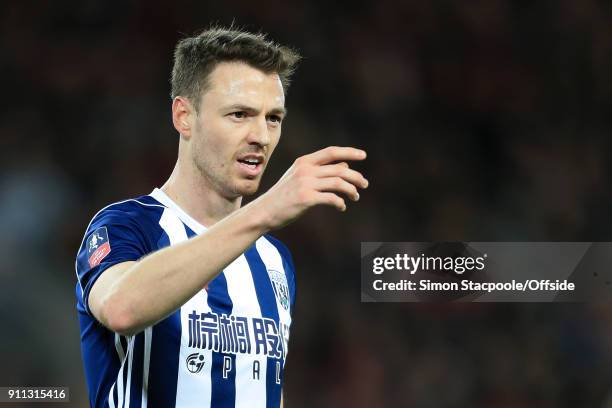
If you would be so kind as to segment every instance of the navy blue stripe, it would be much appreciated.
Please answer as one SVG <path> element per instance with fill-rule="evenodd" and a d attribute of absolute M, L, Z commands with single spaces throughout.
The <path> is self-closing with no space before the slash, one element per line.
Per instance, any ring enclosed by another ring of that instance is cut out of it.
<path fill-rule="evenodd" d="M 235 381 L 236 363 L 235 354 L 229 354 L 214 352 L 212 354 L 211 383 L 211 407 L 218 408 L 235 408 Z M 223 374 L 225 359 L 229 359 L 230 363 L 230 370 L 227 374 L 227 378 L 223 378 Z"/>
<path fill-rule="evenodd" d="M 211 407 L 218 408 L 235 408 L 236 388 L 235 382 L 236 368 L 236 363 L 235 354 L 229 354 L 212 351 L 211 381 Z M 229 295 L 227 285 L 227 281 L 223 273 L 221 273 L 209 283 L 207 290 L 208 294 L 208 304 L 212 311 L 220 317 L 223 314 L 230 316 L 233 309 L 233 303 Z M 232 368 L 226 372 L 227 378 L 223 378 L 224 362 L 228 357 Z M 189 238 L 197 235 L 187 227 L 185 227 Z"/>
<path fill-rule="evenodd" d="M 180 316 L 180 308 L 167 318 L 155 325 L 152 329 L 149 372 L 148 395 L 148 405 L 151 407 L 174 407 L 176 403 L 176 396 L 179 365 L 180 346 L 182 326 Z"/>
<path fill-rule="evenodd" d="M 211 387 L 211 406 L 215 408 L 233 408 L 235 405 L 235 379 L 236 367 L 235 354 L 227 354 L 219 352 L 212 352 Z M 233 303 L 229 296 L 226 279 L 223 272 L 208 284 L 208 303 L 211 310 L 220 316 L 223 314 L 230 315 L 233 308 Z M 228 357 L 231 362 L 231 369 L 226 374 L 228 378 L 223 378 L 224 362 Z"/>
<path fill-rule="evenodd" d="M 151 336 L 151 343 L 148 388 L 148 405 L 151 407 L 174 407 L 176 404 L 176 397 L 179 365 L 179 361 L 182 326 L 179 309 L 170 316 L 153 326 Z M 170 242 L 166 233 L 164 231 L 157 244 L 159 249 L 169 246 Z"/>
<path fill-rule="evenodd" d="M 270 318 L 275 321 L 278 329 L 279 319 L 277 306 L 275 296 L 269 276 L 265 265 L 256 249 L 254 244 L 244 253 L 252 273 L 257 297 L 263 317 Z M 276 384 L 276 362 L 281 361 L 281 373 L 282 371 L 282 360 L 268 357 L 267 360 L 266 385 L 267 402 L 265 407 L 276 408 L 280 407 L 280 402 L 282 386 L 282 374 L 281 377 L 281 384 Z"/>
<path fill-rule="evenodd" d="M 128 350 L 128 345 L 127 338 L 124 336 L 119 336 L 120 344 L 122 350 L 124 355 L 126 355 Z"/>

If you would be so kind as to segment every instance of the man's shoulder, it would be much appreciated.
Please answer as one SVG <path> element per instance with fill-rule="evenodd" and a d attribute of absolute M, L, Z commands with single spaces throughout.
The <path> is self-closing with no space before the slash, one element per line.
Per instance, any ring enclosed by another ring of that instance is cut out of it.
<path fill-rule="evenodd" d="M 91 220 L 95 220 L 101 218 L 127 218 L 138 219 L 147 218 L 161 213 L 165 208 L 165 207 L 148 194 L 134 198 L 130 198 L 112 203 L 104 207 L 97 212 Z"/>
<path fill-rule="evenodd" d="M 104 207 L 97 212 L 88 223 L 76 257 L 83 256 L 90 257 L 92 250 L 98 248 L 99 244 L 108 242 L 109 252 L 111 246 L 115 249 L 112 253 L 118 253 L 116 249 L 124 243 L 130 246 L 136 246 L 142 251 L 149 251 L 155 248 L 155 243 L 161 232 L 159 221 L 163 212 L 166 207 L 162 205 L 151 196 L 147 195 L 115 202 Z M 87 262 L 83 261 L 81 266 L 83 270 L 87 269 Z"/>
<path fill-rule="evenodd" d="M 92 218 L 87 228 L 87 232 L 107 224 L 126 224 L 136 226 L 147 226 L 156 225 L 165 207 L 149 195 L 144 195 L 138 197 L 126 199 L 109 204 L 98 211 Z"/>

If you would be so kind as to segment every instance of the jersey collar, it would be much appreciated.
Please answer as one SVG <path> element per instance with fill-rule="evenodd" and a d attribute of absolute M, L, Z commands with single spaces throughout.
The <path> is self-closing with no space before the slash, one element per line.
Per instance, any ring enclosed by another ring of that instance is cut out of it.
<path fill-rule="evenodd" d="M 166 207 L 174 210 L 179 218 L 183 222 L 198 235 L 204 232 L 207 228 L 194 219 L 188 214 L 180 207 L 164 192 L 160 188 L 155 188 L 151 194 L 149 195 Z"/>

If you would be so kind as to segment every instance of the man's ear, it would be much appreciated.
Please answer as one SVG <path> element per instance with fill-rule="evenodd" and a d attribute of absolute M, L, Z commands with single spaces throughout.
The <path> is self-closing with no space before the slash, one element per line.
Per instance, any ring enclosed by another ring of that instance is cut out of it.
<path fill-rule="evenodd" d="M 190 101 L 186 98 L 181 96 L 174 97 L 172 104 L 172 118 L 174 126 L 181 136 L 187 139 L 191 137 L 193 127 L 195 123 L 195 119 L 196 113 L 194 108 Z"/>

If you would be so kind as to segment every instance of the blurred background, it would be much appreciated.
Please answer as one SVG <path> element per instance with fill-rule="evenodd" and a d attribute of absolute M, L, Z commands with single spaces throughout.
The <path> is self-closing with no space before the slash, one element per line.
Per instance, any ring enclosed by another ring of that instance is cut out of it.
<path fill-rule="evenodd" d="M 73 407 L 87 406 L 76 315 L 74 257 L 90 217 L 108 203 L 150 192 L 165 181 L 176 159 L 178 137 L 171 124 L 168 80 L 173 48 L 178 39 L 217 22 L 268 32 L 271 38 L 299 49 L 305 57 L 295 76 L 286 102 L 290 111 L 279 147 L 265 177 L 264 189 L 272 185 L 296 157 L 331 144 L 360 146 L 370 153 L 367 162 L 358 165 L 372 185 L 344 215 L 327 208 L 318 209 L 276 234 L 291 247 L 297 267 L 298 294 L 285 380 L 286 407 L 608 407 L 612 382 L 612 304 L 360 304 L 360 241 L 612 241 L 612 222 L 611 111 L 612 89 L 612 4 L 593 0 L 525 1 L 354 1 L 348 5 L 326 1 L 293 2 L 273 1 L 191 2 L 180 1 L 58 2 L 3 1 L 0 6 L 0 68 L 3 94 L 0 115 L 0 385 L 50 385 L 71 387 Z"/>

